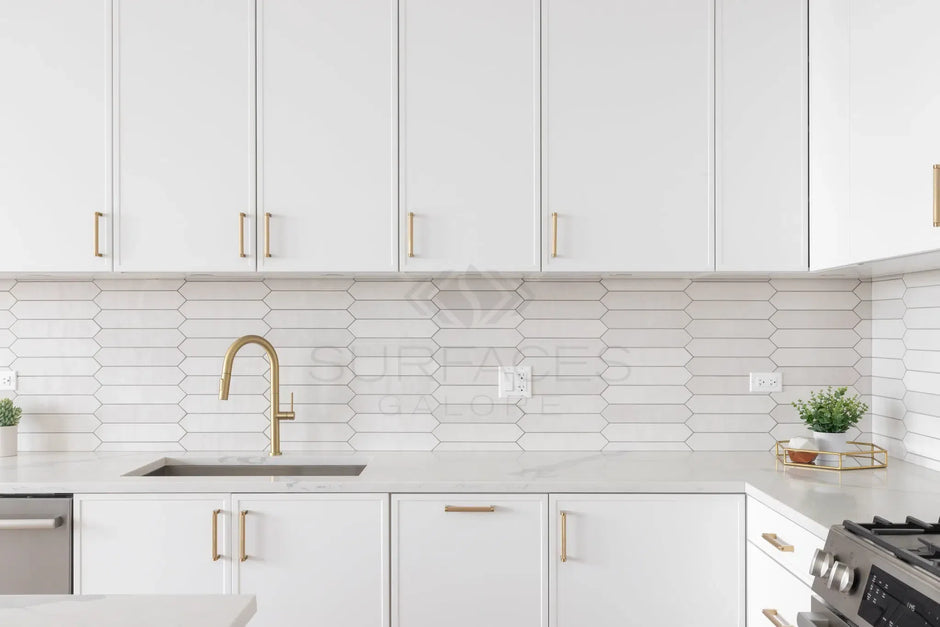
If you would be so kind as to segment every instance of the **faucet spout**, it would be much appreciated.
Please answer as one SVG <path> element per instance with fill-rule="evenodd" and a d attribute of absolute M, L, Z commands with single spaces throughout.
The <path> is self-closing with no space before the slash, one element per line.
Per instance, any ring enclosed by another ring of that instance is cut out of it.
<path fill-rule="evenodd" d="M 271 445 L 270 456 L 276 456 L 281 455 L 279 421 L 284 420 L 292 420 L 296 417 L 293 408 L 293 394 L 291 394 L 291 411 L 280 411 L 279 386 L 279 362 L 276 350 L 270 342 L 258 335 L 246 335 L 235 340 L 226 351 L 223 362 L 219 391 L 219 400 L 228 400 L 229 396 L 234 358 L 244 345 L 253 344 L 261 346 L 267 354 L 270 367 L 271 399 L 270 417 L 271 421 Z"/>

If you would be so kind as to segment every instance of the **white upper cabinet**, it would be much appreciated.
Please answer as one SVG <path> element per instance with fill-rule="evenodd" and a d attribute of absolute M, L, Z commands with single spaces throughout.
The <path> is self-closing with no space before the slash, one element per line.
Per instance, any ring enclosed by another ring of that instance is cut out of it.
<path fill-rule="evenodd" d="M 395 271 L 398 267 L 397 211 L 397 3 L 393 0 L 258 0 L 258 31 L 259 189 L 258 230 L 264 240 L 259 247 L 259 269 L 267 271 L 327 271 L 342 272 Z"/>
<path fill-rule="evenodd" d="M 110 0 L 1 0 L 0 5 L 0 74 L 3 78 L 3 94 L 0 100 L 0 214 L 4 229 L 4 241 L 0 251 L 0 271 L 109 271 L 112 263 L 109 233 L 111 220 L 110 167 L 110 39 Z M 99 256 L 94 255 L 95 228 L 99 229 Z"/>
<path fill-rule="evenodd" d="M 940 4 L 934 0 L 813 0 L 810 4 L 810 88 L 812 249 L 811 264 L 816 268 L 868 261 L 940 248 L 940 229 L 933 227 L 933 169 L 940 161 L 940 84 L 934 79 L 940 47 L 935 28 L 940 20 Z"/>
<path fill-rule="evenodd" d="M 407 271 L 539 270 L 539 0 L 400 0 L 400 19 L 401 269 Z"/>
<path fill-rule="evenodd" d="M 717 271 L 795 271 L 808 269 L 808 151 L 807 0 L 779 0 L 771 3 L 752 0 L 718 0 L 716 97 L 717 101 L 716 228 Z"/>
<path fill-rule="evenodd" d="M 714 268 L 713 138 L 714 122 L 714 0 L 545 0 L 543 7 L 543 70 L 542 74 L 543 138 L 543 271 L 708 271 Z"/>
<path fill-rule="evenodd" d="M 255 270 L 255 260 L 252 252 L 255 186 L 254 61 L 254 0 L 116 0 L 115 5 L 115 156 L 116 164 L 115 210 L 116 270 L 200 272 Z M 245 245 L 240 248 L 240 232 L 243 228 Z"/>

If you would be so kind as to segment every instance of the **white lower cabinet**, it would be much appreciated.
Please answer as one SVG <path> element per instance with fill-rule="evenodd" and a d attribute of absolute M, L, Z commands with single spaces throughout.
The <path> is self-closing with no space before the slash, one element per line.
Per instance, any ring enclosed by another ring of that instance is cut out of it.
<path fill-rule="evenodd" d="M 573 494 L 551 496 L 550 614 L 552 627 L 621 627 L 625 625 L 695 625 L 699 627 L 744 627 L 745 508 L 743 495 L 647 494 L 643 495 Z"/>
<path fill-rule="evenodd" d="M 73 505 L 74 521 L 74 593 L 81 594 L 220 594 L 230 592 L 232 554 L 228 549 L 229 497 L 223 494 L 88 494 L 75 496 Z M 216 517 L 218 559 L 213 559 L 213 522 Z"/>
<path fill-rule="evenodd" d="M 809 611 L 812 596 L 810 587 L 792 574 L 752 543 L 747 542 L 747 627 L 768 627 L 795 626 L 797 622 L 797 613 Z"/>
<path fill-rule="evenodd" d="M 479 627 L 534 627 L 547 625 L 547 497 L 543 495 L 394 495 L 392 503 L 392 627 Z"/>
<path fill-rule="evenodd" d="M 233 591 L 238 594 L 253 594 L 257 596 L 258 612 L 251 622 L 252 627 L 300 625 L 341 625 L 345 627 L 381 627 L 387 625 L 388 607 L 388 496 L 384 494 L 319 494 L 315 495 L 235 494 L 232 501 L 236 522 L 236 553 Z"/>

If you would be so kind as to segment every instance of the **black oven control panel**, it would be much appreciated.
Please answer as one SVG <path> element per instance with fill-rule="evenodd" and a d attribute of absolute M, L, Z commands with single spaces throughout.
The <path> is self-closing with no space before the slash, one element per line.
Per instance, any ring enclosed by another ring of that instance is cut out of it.
<path fill-rule="evenodd" d="M 934 601 L 888 574 L 876 566 L 872 566 L 859 609 L 857 614 L 869 624 L 878 627 L 940 627 L 940 603 Z"/>

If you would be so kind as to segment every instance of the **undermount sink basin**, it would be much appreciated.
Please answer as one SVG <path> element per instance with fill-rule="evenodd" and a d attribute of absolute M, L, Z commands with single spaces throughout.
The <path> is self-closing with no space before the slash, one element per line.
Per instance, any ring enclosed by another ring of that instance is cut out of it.
<path fill-rule="evenodd" d="M 256 477 L 279 476 L 320 477 L 358 477 L 367 466 L 358 464 L 302 464 L 268 463 L 229 464 L 221 463 L 190 463 L 179 460 L 163 460 L 155 466 L 149 465 L 126 474 L 130 476 L 165 477 Z"/>

